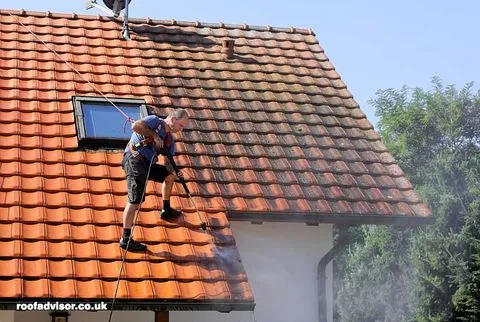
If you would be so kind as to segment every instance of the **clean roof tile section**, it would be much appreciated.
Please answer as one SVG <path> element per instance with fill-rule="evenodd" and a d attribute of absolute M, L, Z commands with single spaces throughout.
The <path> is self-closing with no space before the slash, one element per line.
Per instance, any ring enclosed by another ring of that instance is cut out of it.
<path fill-rule="evenodd" d="M 185 220 L 177 224 L 160 221 L 157 211 L 162 206 L 159 185 L 150 185 L 137 232 L 139 239 L 149 244 L 150 253 L 129 256 L 119 295 L 121 299 L 160 299 L 252 305 L 253 298 L 227 219 L 350 223 L 420 223 L 430 220 L 430 212 L 422 203 L 347 89 L 310 30 L 138 19 L 130 20 L 132 41 L 121 39 L 121 22 L 99 17 L 13 11 L 0 11 L 0 148 L 1 174 L 0 206 L 2 211 L 0 233 L 2 272 L 0 287 L 6 297 L 63 297 L 110 298 L 121 259 L 117 243 L 121 229 L 121 215 L 126 195 L 123 172 L 120 167 L 121 152 L 91 152 L 78 149 L 71 98 L 75 95 L 99 95 L 20 24 L 24 24 L 69 62 L 102 92 L 111 97 L 141 98 L 164 114 L 173 106 L 187 108 L 193 120 L 179 139 L 177 163 L 183 167 L 192 195 L 211 228 L 205 233 L 201 232 L 192 206 L 179 186 L 174 193 L 172 203 L 186 212 Z M 229 38 L 235 41 L 234 56 L 228 59 L 222 51 L 222 43 Z M 57 260 L 68 263 L 59 270 Z"/>
<path fill-rule="evenodd" d="M 109 299 L 113 297 L 122 257 L 118 242 L 121 233 L 122 211 L 127 198 L 124 174 L 120 166 L 123 151 L 81 151 L 78 146 L 71 99 L 73 95 L 98 95 L 19 23 L 24 24 L 45 41 L 108 96 L 144 98 L 150 103 L 167 97 L 154 92 L 168 87 L 156 83 L 162 78 L 160 72 L 151 68 L 164 51 L 153 48 L 161 44 L 150 41 L 124 41 L 119 38 L 117 23 L 90 17 L 77 17 L 55 14 L 23 13 L 16 11 L 0 11 L 0 20 L 0 195 L 0 302 L 13 304 L 19 298 L 83 300 L 88 299 Z M 128 253 L 117 296 L 119 307 L 130 308 L 221 310 L 252 310 L 254 305 L 253 295 L 225 213 L 225 205 L 220 195 L 198 198 L 206 185 L 200 185 L 193 180 L 194 172 L 189 171 L 189 188 L 195 192 L 195 201 L 203 218 L 207 218 L 208 230 L 202 231 L 193 206 L 186 197 L 181 187 L 175 187 L 172 205 L 186 212 L 180 220 L 167 222 L 160 219 L 159 210 L 162 206 L 159 184 L 150 183 L 135 232 L 137 239 L 148 244 L 148 252 L 139 254 Z M 178 163 L 189 164 L 189 157 L 180 154 Z M 146 54 L 153 59 L 150 63 L 141 61 Z"/>

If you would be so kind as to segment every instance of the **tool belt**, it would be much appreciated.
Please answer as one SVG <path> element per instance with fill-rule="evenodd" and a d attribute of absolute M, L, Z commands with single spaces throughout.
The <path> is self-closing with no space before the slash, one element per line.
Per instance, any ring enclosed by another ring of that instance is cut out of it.
<path fill-rule="evenodd" d="M 154 141 L 153 137 L 147 137 L 147 138 L 139 142 L 135 145 L 129 142 L 128 145 L 128 151 L 124 153 L 124 158 L 134 157 L 135 158 L 140 160 L 141 159 L 145 159 L 145 158 L 138 150 L 139 148 L 144 147 L 150 144 Z"/>
<path fill-rule="evenodd" d="M 137 150 L 137 148 L 130 143 L 128 143 L 128 151 L 124 153 L 124 158 L 128 158 L 133 157 L 139 160 L 145 157 Z"/>

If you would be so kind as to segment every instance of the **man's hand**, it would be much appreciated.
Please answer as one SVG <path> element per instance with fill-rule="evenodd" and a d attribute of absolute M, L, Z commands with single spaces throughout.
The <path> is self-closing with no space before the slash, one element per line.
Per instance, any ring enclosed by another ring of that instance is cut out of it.
<path fill-rule="evenodd" d="M 184 176 L 181 170 L 179 170 L 176 174 L 177 177 L 181 179 L 184 179 Z"/>

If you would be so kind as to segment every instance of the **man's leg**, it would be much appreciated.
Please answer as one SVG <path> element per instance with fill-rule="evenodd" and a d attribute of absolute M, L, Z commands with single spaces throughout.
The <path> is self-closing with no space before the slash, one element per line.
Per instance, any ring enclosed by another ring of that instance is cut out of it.
<path fill-rule="evenodd" d="M 132 236 L 132 231 L 133 221 L 139 205 L 128 202 L 127 203 L 123 212 L 123 235 L 119 246 L 126 250 L 128 245 L 128 250 L 134 251 L 143 251 L 147 249 L 147 246 L 134 240 Z"/>
<path fill-rule="evenodd" d="M 138 208 L 138 205 L 127 202 L 123 214 L 123 235 L 120 241 L 120 247 L 126 249 L 128 245 L 128 250 L 135 251 L 143 251 L 147 249 L 146 245 L 140 243 L 134 240 L 131 236 L 133 223 L 136 212 Z"/>
<path fill-rule="evenodd" d="M 162 190 L 163 208 L 160 214 L 163 219 L 167 219 L 175 217 L 182 213 L 170 207 L 170 199 L 172 188 L 175 182 L 176 178 L 174 174 L 169 173 L 166 167 L 162 165 L 154 164 L 152 167 L 150 175 L 150 179 L 156 182 L 162 182 Z"/>
<path fill-rule="evenodd" d="M 171 174 L 169 174 L 165 179 L 162 185 L 163 210 L 162 210 L 161 214 L 162 218 L 170 218 L 175 217 L 181 214 L 181 212 L 171 208 L 170 201 L 170 199 L 172 188 L 175 182 L 175 176 Z"/>
<path fill-rule="evenodd" d="M 133 251 L 142 251 L 146 250 L 147 246 L 134 240 L 132 236 L 132 228 L 135 215 L 139 205 L 142 201 L 141 198 L 143 194 L 143 190 L 146 184 L 145 175 L 146 175 L 145 170 L 138 160 L 129 158 L 131 159 L 125 159 L 122 165 L 127 175 L 128 196 L 128 200 L 124 209 L 123 216 L 123 233 L 120 242 L 120 248 L 127 249 Z"/>
<path fill-rule="evenodd" d="M 170 200 L 171 193 L 173 185 L 175 181 L 175 176 L 171 174 L 169 174 L 165 179 L 165 180 L 162 185 L 162 195 L 164 200 Z"/>
<path fill-rule="evenodd" d="M 133 221 L 135 213 L 138 207 L 138 205 L 127 202 L 123 213 L 123 233 L 122 240 L 128 240 L 131 236 L 131 228 L 133 224 Z"/>
<path fill-rule="evenodd" d="M 124 230 L 127 229 L 131 229 L 132 225 L 133 225 L 134 216 L 138 206 L 137 204 L 132 204 L 129 202 L 127 202 L 123 214 L 123 226 Z"/>

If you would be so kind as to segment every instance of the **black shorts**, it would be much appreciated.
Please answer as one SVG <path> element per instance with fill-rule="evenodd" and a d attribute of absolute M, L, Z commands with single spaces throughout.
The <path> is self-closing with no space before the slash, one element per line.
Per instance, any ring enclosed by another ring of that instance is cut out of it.
<path fill-rule="evenodd" d="M 150 161 L 144 158 L 138 159 L 129 154 L 127 154 L 122 161 L 122 167 L 126 174 L 128 191 L 128 202 L 132 204 L 140 204 L 145 198 L 145 194 L 142 201 L 142 196 L 145 186 Z M 150 172 L 149 179 L 158 182 L 163 182 L 169 174 L 165 166 L 154 163 L 151 167 Z"/>

